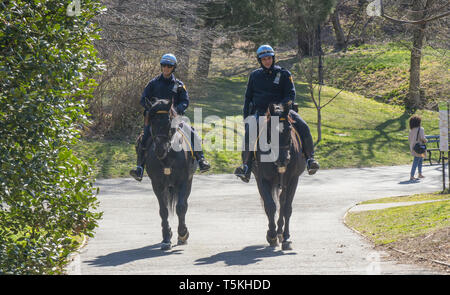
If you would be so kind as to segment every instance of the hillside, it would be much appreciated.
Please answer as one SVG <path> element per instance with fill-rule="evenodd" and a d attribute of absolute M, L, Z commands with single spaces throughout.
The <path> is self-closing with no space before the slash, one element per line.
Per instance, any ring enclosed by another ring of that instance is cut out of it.
<path fill-rule="evenodd" d="M 409 43 L 390 43 L 368 44 L 357 47 L 350 47 L 346 52 L 332 53 L 330 49 L 324 49 L 327 53 L 324 57 L 325 79 L 326 85 L 353 92 L 368 98 L 372 98 L 378 101 L 391 104 L 402 105 L 408 89 L 410 54 Z M 428 101 L 427 108 L 432 109 L 436 107 L 436 101 L 450 97 L 450 74 L 448 70 L 450 65 L 449 50 L 435 49 L 428 47 L 424 47 L 421 65 L 421 86 Z M 238 76 L 247 77 L 249 72 L 257 65 L 256 58 L 237 51 L 227 55 L 222 54 L 220 50 L 216 50 L 216 55 L 212 63 L 210 76 L 219 77 L 223 76 L 232 77 Z M 293 50 L 279 50 L 276 55 L 280 65 L 290 70 L 298 81 L 304 79 L 301 74 L 300 66 Z"/>

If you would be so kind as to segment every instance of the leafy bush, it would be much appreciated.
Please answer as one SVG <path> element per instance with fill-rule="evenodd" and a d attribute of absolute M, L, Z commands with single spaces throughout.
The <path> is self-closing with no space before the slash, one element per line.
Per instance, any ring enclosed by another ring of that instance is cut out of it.
<path fill-rule="evenodd" d="M 72 153 L 71 146 L 78 140 L 80 127 L 87 122 L 86 101 L 90 96 L 95 82 L 91 77 L 100 71 L 101 65 L 93 45 L 93 40 L 98 37 L 98 30 L 91 20 L 103 9 L 97 0 L 82 0 L 80 15 L 68 16 L 67 7 L 70 1 L 45 0 L 24 1 L 20 0 L 6 1 L 0 3 L 0 174 L 0 273 L 25 274 L 61 273 L 68 254 L 76 248 L 77 244 L 69 235 L 85 234 L 91 236 L 102 213 L 94 212 L 98 205 L 90 166 L 79 159 Z"/>

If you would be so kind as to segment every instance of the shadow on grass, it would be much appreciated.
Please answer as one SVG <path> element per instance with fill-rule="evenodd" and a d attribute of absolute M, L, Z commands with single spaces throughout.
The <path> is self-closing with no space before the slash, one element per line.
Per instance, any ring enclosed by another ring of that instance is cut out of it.
<path fill-rule="evenodd" d="M 389 152 L 389 145 L 400 145 L 404 143 L 406 149 L 407 147 L 405 138 L 399 137 L 398 133 L 405 130 L 407 128 L 406 124 L 410 116 L 409 112 L 404 112 L 400 117 L 394 118 L 381 123 L 374 128 L 375 134 L 367 139 L 349 142 L 326 143 L 327 153 L 327 157 L 337 157 L 343 145 L 354 145 L 356 152 L 352 155 L 360 160 L 358 165 L 364 165 L 371 160 L 375 158 L 375 151 L 382 151 Z M 368 130 L 363 128 L 356 128 L 353 130 Z M 396 125 L 400 126 L 397 128 L 391 128 Z M 321 148 L 320 142 L 317 148 Z M 409 152 L 409 150 L 405 149 L 405 153 Z M 333 126 L 329 126 L 329 128 L 334 128 Z M 322 147 L 326 147 L 323 144 Z"/>
<path fill-rule="evenodd" d="M 243 110 L 247 80 L 241 79 L 232 80 L 223 78 L 214 78 L 204 84 L 204 89 L 206 89 L 207 94 L 203 96 L 191 98 L 191 103 L 186 112 L 186 116 L 193 120 L 194 108 L 202 108 L 202 113 L 203 117 L 214 115 L 218 116 L 223 119 L 227 116 L 235 116 L 243 114 Z M 311 101 L 309 97 L 308 89 L 306 85 L 296 83 L 296 98 L 295 102 L 298 103 L 300 108 L 309 108 Z"/>
<path fill-rule="evenodd" d="M 215 78 L 204 84 L 204 89 L 206 89 L 207 94 L 201 97 L 192 98 L 191 104 L 185 114 L 193 121 L 193 116 L 194 108 L 202 108 L 202 113 L 203 117 L 207 116 L 214 115 L 224 118 L 227 116 L 232 116 L 241 115 L 244 103 L 244 98 L 247 81 L 240 79 L 234 80 Z"/>

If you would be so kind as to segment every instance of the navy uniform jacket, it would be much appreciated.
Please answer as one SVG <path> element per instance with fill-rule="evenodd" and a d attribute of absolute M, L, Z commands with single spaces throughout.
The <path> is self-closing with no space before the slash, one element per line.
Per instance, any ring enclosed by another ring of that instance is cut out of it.
<path fill-rule="evenodd" d="M 175 78 L 173 74 L 167 79 L 161 74 L 150 81 L 147 85 L 141 97 L 140 103 L 145 109 L 145 98 L 149 99 L 153 97 L 164 99 L 173 99 L 173 104 L 175 109 L 178 114 L 184 114 L 184 112 L 187 108 L 189 104 L 189 99 L 188 94 L 184 85 L 181 81 Z"/>
<path fill-rule="evenodd" d="M 260 68 L 253 71 L 250 75 L 245 96 L 245 100 L 243 114 L 245 119 L 250 113 L 250 103 L 253 103 L 258 113 L 262 114 L 266 112 L 270 103 L 286 103 L 295 100 L 295 89 L 292 77 L 290 72 L 278 66 L 274 66 L 270 69 L 266 69 Z"/>

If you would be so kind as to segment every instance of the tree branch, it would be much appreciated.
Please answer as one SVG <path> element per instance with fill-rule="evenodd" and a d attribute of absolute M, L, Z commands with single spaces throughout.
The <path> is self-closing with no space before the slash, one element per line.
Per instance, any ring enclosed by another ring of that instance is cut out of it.
<path fill-rule="evenodd" d="M 449 14 L 450 16 L 450 11 L 449 11 L 439 15 L 425 19 L 420 20 L 416 21 L 405 20 L 401 20 L 393 18 L 382 13 L 381 16 L 390 21 L 401 24 L 424 24 L 431 21 L 448 16 Z"/>

